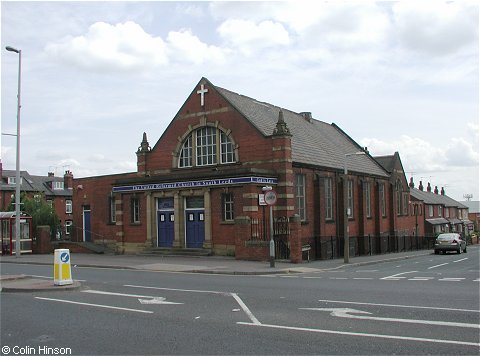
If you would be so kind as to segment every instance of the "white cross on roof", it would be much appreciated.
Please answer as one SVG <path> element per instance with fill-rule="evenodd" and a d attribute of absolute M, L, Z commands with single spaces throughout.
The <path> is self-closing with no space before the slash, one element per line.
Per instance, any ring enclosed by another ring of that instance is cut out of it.
<path fill-rule="evenodd" d="M 204 106 L 204 94 L 208 92 L 208 89 L 204 88 L 204 84 L 201 84 L 201 89 L 197 91 L 197 94 L 200 94 L 200 100 L 201 106 Z"/>

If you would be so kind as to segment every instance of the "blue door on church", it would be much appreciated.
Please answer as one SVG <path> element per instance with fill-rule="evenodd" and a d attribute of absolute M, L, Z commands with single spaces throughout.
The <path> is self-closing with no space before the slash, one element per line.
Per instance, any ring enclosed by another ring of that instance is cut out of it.
<path fill-rule="evenodd" d="M 202 248 L 205 237 L 204 222 L 204 209 L 200 210 L 186 210 L 186 248 Z"/>
<path fill-rule="evenodd" d="M 188 248 L 202 248 L 205 237 L 204 218 L 205 214 L 204 209 L 204 201 L 203 196 L 201 197 L 195 196 L 197 197 L 187 197 L 186 200 L 185 216 L 186 238 L 186 242 L 185 246 Z"/>
<path fill-rule="evenodd" d="M 157 231 L 158 247 L 172 247 L 174 238 L 174 224 L 175 218 L 173 206 L 173 198 L 166 198 L 164 199 L 158 199 L 157 204 Z"/>

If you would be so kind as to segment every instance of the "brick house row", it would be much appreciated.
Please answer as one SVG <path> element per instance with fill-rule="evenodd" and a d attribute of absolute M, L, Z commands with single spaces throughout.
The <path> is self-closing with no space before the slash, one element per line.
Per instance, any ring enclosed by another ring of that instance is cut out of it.
<path fill-rule="evenodd" d="M 421 222 L 423 225 L 425 235 L 430 236 L 434 236 L 440 233 L 447 232 L 456 232 L 461 233 L 466 236 L 474 229 L 473 222 L 469 220 L 469 216 L 468 207 L 461 203 L 447 196 L 443 188 L 439 191 L 437 185 L 433 190 L 429 182 L 425 191 L 421 180 L 418 187 L 416 189 L 412 178 L 409 184 L 410 188 L 411 200 L 417 204 L 423 204 L 423 208 L 419 211 L 422 216 Z"/>
<path fill-rule="evenodd" d="M 347 224 L 350 236 L 423 234 L 423 224 L 416 227 L 408 185 L 398 153 L 387 157 L 373 157 L 335 124 L 330 124 L 314 119 L 309 111 L 299 113 L 251 98 L 214 85 L 203 77 L 190 94 L 155 145 L 151 147 L 145 132 L 137 151 L 137 172 L 75 179 L 73 193 L 73 220 L 76 227 L 73 238 L 77 240 L 111 244 L 119 253 L 133 253 L 159 247 L 205 249 L 221 255 L 234 255 L 238 258 L 263 259 L 268 253 L 261 242 L 266 238 L 261 229 L 254 230 L 269 216 L 260 199 L 263 186 L 272 186 L 278 198 L 272 212 L 276 220 L 295 221 L 296 239 L 304 243 L 343 235 Z M 348 210 L 348 224 L 344 219 Z M 347 169 L 346 180 L 343 172 Z"/>
<path fill-rule="evenodd" d="M 58 238 L 71 236 L 73 223 L 73 204 L 72 200 L 73 184 L 73 173 L 67 170 L 63 177 L 56 177 L 52 171 L 46 176 L 31 175 L 26 171 L 20 171 L 20 188 L 21 192 L 26 194 L 30 199 L 43 195 L 49 205 L 55 209 L 60 221 L 61 230 L 57 232 Z M 16 178 L 16 171 L 12 170 L 3 170 L 0 161 L 0 211 L 6 212 L 11 202 L 15 202 Z"/>

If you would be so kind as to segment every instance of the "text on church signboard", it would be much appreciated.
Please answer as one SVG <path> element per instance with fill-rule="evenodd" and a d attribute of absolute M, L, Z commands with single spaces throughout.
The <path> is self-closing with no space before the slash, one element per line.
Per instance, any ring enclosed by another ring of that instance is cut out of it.
<path fill-rule="evenodd" d="M 277 178 L 255 177 L 237 177 L 235 178 L 211 179 L 204 180 L 188 181 L 176 182 L 143 184 L 124 186 L 113 187 L 113 192 L 128 192 L 139 191 L 160 190 L 171 189 L 192 188 L 196 188 L 227 185 L 256 183 L 257 184 L 277 184 Z"/>

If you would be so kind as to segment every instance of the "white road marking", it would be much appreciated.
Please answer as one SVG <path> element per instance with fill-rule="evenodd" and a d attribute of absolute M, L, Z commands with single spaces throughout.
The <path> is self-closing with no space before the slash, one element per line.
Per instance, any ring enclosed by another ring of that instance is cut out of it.
<path fill-rule="evenodd" d="M 441 278 L 443 279 L 439 279 L 439 281 L 445 281 L 454 282 L 458 282 L 466 279 L 464 278 Z"/>
<path fill-rule="evenodd" d="M 168 304 L 175 305 L 182 304 L 184 303 L 169 302 L 165 300 L 167 299 L 163 297 L 153 296 L 149 296 L 129 294 L 110 292 L 95 290 L 84 290 L 81 292 L 86 293 L 104 295 L 117 296 L 121 296 L 128 297 L 137 298 L 141 304 Z M 146 299 L 143 298 L 148 298 Z"/>
<path fill-rule="evenodd" d="M 324 277 L 314 277 L 313 277 L 306 276 L 302 278 L 306 279 L 321 279 Z"/>
<path fill-rule="evenodd" d="M 27 275 L 30 277 L 37 278 L 50 279 L 54 279 L 54 277 L 45 276 L 35 275 Z M 75 279 L 74 280 L 74 281 L 83 282 L 84 282 L 87 280 Z"/>
<path fill-rule="evenodd" d="M 425 281 L 434 279 L 434 277 L 414 277 L 407 280 L 411 281 Z"/>
<path fill-rule="evenodd" d="M 453 261 L 453 263 L 460 262 L 461 261 L 468 260 L 468 258 L 465 258 L 461 259 Z"/>
<path fill-rule="evenodd" d="M 389 318 L 385 317 L 377 317 L 362 315 L 351 315 L 354 314 L 371 314 L 371 313 L 359 310 L 348 308 L 298 308 L 301 310 L 305 310 L 324 311 L 331 312 L 330 315 L 337 317 L 355 319 L 381 321 L 404 323 L 419 324 L 434 325 L 456 327 L 471 328 L 480 329 L 480 324 L 461 323 L 442 321 L 422 320 L 414 319 Z"/>
<path fill-rule="evenodd" d="M 271 328 L 289 330 L 312 332 L 319 333 L 330 334 L 343 335 L 374 338 L 389 339 L 403 340 L 424 342 L 451 344 L 473 346 L 480 346 L 480 343 L 466 342 L 462 341 L 439 339 L 433 339 L 410 337 L 391 335 L 360 333 L 339 331 L 331 330 L 317 329 L 297 327 L 293 327 L 277 325 L 263 324 L 253 324 L 249 323 L 237 322 L 237 324 L 251 326 L 255 326 Z"/>
<path fill-rule="evenodd" d="M 471 312 L 480 313 L 480 311 L 478 310 L 460 309 L 453 308 L 437 307 L 415 306 L 406 305 L 386 304 L 377 303 L 357 302 L 342 301 L 334 300 L 317 300 L 320 302 L 334 303 L 345 304 L 364 305 L 375 306 L 379 306 L 394 307 L 401 308 L 422 309 L 441 310 L 452 311 L 456 311 Z"/>
<path fill-rule="evenodd" d="M 255 325 L 261 324 L 258 320 L 249 309 L 246 305 L 236 293 L 226 292 L 213 291 L 197 290 L 189 290 L 169 288 L 157 287 L 146 286 L 130 285 L 123 285 L 127 287 L 137 288 L 154 289 L 158 290 L 181 291 L 179 292 L 207 293 L 216 294 L 233 297 L 240 306 L 245 313 L 253 323 Z"/>
<path fill-rule="evenodd" d="M 446 265 L 450 264 L 448 263 L 443 263 L 441 264 L 429 267 L 426 269 L 431 269 Z"/>
<path fill-rule="evenodd" d="M 334 280 L 346 280 L 349 278 L 343 277 L 329 277 L 329 279 Z"/>
<path fill-rule="evenodd" d="M 58 299 L 51 298 L 35 297 L 37 299 L 44 300 L 53 301 L 72 304 L 82 305 L 96 307 L 110 309 L 129 311 L 141 313 L 153 314 L 153 311 L 149 311 L 134 309 L 127 308 L 117 307 L 106 305 L 95 304 L 80 302 Z"/>
<path fill-rule="evenodd" d="M 232 297 L 235 299 L 242 309 L 247 315 L 253 323 L 253 324 L 258 325 L 262 324 L 258 321 L 258 320 L 249 309 L 241 299 L 236 293 L 231 293 Z"/>
<path fill-rule="evenodd" d="M 294 275 L 296 276 L 290 275 L 282 275 L 279 277 L 284 278 L 299 278 L 299 276 Z"/>
<path fill-rule="evenodd" d="M 378 270 L 356 270 L 358 271 L 354 271 L 357 272 L 361 273 L 364 272 L 378 272 Z"/>
<path fill-rule="evenodd" d="M 404 272 L 400 273 L 385 277 L 379 279 L 384 280 L 396 280 L 405 278 L 407 278 L 400 275 L 402 275 L 411 273 L 415 273 L 419 271 L 411 271 L 407 272 Z M 399 277 L 400 276 L 402 277 Z"/>
<path fill-rule="evenodd" d="M 365 277 L 361 278 L 363 277 L 359 277 L 357 278 L 352 278 L 355 280 L 372 280 L 375 278 L 369 277 Z"/>

